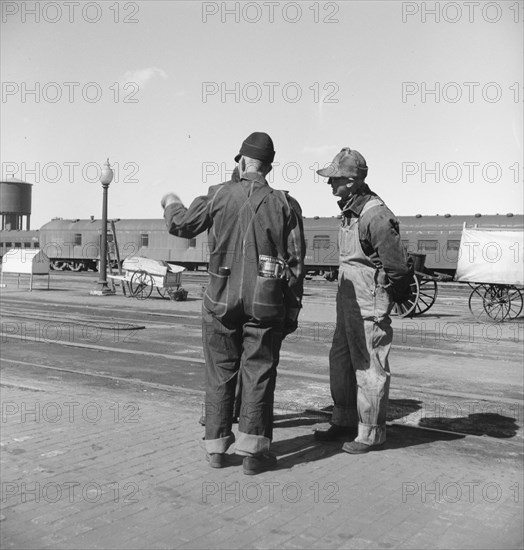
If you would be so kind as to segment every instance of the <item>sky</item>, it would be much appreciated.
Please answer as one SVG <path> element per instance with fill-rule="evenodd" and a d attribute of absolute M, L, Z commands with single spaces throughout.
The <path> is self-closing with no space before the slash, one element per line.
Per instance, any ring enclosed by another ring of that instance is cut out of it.
<path fill-rule="evenodd" d="M 273 187 L 287 190 L 300 202 L 305 216 L 334 216 L 339 210 L 330 188 L 314 171 L 328 164 L 343 146 L 358 150 L 366 159 L 369 167 L 367 182 L 398 216 L 410 215 L 523 213 L 524 1 L 475 2 L 323 1 L 200 2 L 176 0 L 32 2 L 4 0 L 1 4 L 0 60 L 2 85 L 0 140 L 1 177 L 5 182 L 12 176 L 33 184 L 32 229 L 54 218 L 100 218 L 102 206 L 101 168 L 108 157 L 116 175 L 109 189 L 109 218 L 161 218 L 160 198 L 167 192 L 176 192 L 187 205 L 211 186 L 227 180 L 242 142 L 253 131 L 267 132 L 275 142 L 275 164 L 268 181 Z"/>

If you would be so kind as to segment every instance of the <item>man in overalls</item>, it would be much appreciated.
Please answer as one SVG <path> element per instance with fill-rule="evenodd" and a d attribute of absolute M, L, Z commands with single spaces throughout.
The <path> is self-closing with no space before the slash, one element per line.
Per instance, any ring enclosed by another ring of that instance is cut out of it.
<path fill-rule="evenodd" d="M 358 151 L 343 148 L 328 167 L 317 171 L 319 175 L 326 177 L 334 195 L 340 198 L 338 203 L 342 211 L 342 221 L 339 233 L 340 267 L 336 305 L 337 321 L 329 357 L 330 373 L 330 386 L 334 404 L 330 428 L 325 431 L 315 431 L 315 439 L 322 441 L 334 441 L 344 436 L 355 440 L 344 443 L 342 450 L 352 454 L 359 454 L 380 448 L 386 440 L 386 418 L 390 379 L 388 360 L 392 339 L 390 314 L 394 301 L 401 301 L 409 295 L 413 274 L 412 266 L 400 238 L 398 221 L 382 200 L 364 183 L 368 170 L 365 159 Z"/>
<path fill-rule="evenodd" d="M 191 238 L 208 229 L 210 254 L 209 269 L 210 281 L 203 299 L 203 343 L 206 368 L 205 446 L 211 467 L 219 468 L 225 466 L 225 453 L 235 440 L 232 430 L 233 407 L 237 374 L 240 368 L 241 386 L 241 407 L 235 452 L 243 456 L 243 470 L 245 474 L 256 474 L 276 467 L 276 458 L 268 452 L 272 438 L 274 393 L 281 344 L 284 337 L 295 330 L 303 293 L 305 244 L 301 208 L 297 201 L 284 192 L 272 189 L 264 178 L 271 170 L 275 153 L 271 138 L 265 133 L 255 132 L 244 141 L 235 160 L 238 164 L 240 178 L 210 188 L 207 195 L 197 197 L 187 210 L 176 195 L 168 194 L 162 200 L 168 231 L 175 236 Z"/>

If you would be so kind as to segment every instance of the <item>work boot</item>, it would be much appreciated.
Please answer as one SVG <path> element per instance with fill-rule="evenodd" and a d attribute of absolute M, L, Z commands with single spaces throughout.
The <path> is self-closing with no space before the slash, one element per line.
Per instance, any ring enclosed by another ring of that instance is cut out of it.
<path fill-rule="evenodd" d="M 332 424 L 328 430 L 316 430 L 314 433 L 314 438 L 318 441 L 327 442 L 331 441 L 335 441 L 342 437 L 350 436 L 354 438 L 356 437 L 358 432 L 357 428 L 343 426 Z"/>
<path fill-rule="evenodd" d="M 363 454 L 371 451 L 383 449 L 384 443 L 376 445 L 369 445 L 356 441 L 350 441 L 352 442 L 347 442 L 342 446 L 342 450 L 348 453 L 353 454 Z"/>
<path fill-rule="evenodd" d="M 209 463 L 212 468 L 220 468 L 224 467 L 225 459 L 225 453 L 206 453 L 206 457 L 209 462 Z"/>
<path fill-rule="evenodd" d="M 277 459 L 274 455 L 270 454 L 262 454 L 254 456 L 248 456 L 244 457 L 243 462 L 243 473 L 247 475 L 255 475 L 275 468 L 277 464 Z"/>

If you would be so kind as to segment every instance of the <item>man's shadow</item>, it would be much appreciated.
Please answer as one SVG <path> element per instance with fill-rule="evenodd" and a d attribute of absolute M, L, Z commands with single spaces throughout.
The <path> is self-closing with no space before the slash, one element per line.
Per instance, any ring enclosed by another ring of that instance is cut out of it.
<path fill-rule="evenodd" d="M 424 418 L 420 420 L 419 426 L 424 427 L 443 430 L 455 431 L 470 435 L 481 436 L 483 435 L 496 438 L 511 438 L 515 436 L 519 428 L 515 418 L 510 417 L 495 413 L 475 413 L 465 417 L 445 418 L 438 417 L 432 418 Z"/>
<path fill-rule="evenodd" d="M 416 425 L 402 424 L 402 419 L 422 409 L 424 402 L 411 399 L 389 399 L 387 422 L 392 423 L 388 427 L 388 436 L 383 451 L 428 444 L 438 441 L 451 441 L 463 438 L 467 435 L 486 435 L 491 437 L 508 438 L 515 436 L 519 427 L 514 418 L 492 413 L 476 413 L 463 417 L 448 418 L 436 417 L 423 417 Z M 312 433 L 274 442 L 271 448 L 279 458 L 277 469 L 290 468 L 296 465 L 327 458 L 341 452 L 343 443 L 350 438 L 329 442 L 317 442 Z M 282 428 L 321 424 L 318 428 L 325 429 L 330 419 L 332 407 L 308 412 L 275 416 L 274 428 Z"/>

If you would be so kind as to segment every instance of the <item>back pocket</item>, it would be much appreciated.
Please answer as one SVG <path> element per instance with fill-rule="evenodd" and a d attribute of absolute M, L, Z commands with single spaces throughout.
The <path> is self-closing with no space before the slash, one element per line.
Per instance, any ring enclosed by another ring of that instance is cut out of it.
<path fill-rule="evenodd" d="M 275 278 L 270 278 L 257 276 L 254 293 L 253 306 L 253 317 L 260 321 L 272 321 L 282 319 L 285 313 L 285 310 L 283 298 L 282 283 L 281 279 Z"/>
<path fill-rule="evenodd" d="M 227 310 L 227 306 L 229 290 L 229 276 L 223 276 L 209 272 L 210 280 L 205 292 L 203 302 L 204 307 L 211 313 L 219 317 L 224 315 Z"/>

